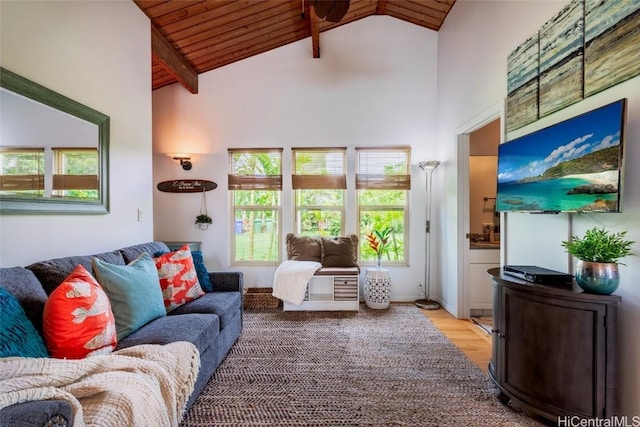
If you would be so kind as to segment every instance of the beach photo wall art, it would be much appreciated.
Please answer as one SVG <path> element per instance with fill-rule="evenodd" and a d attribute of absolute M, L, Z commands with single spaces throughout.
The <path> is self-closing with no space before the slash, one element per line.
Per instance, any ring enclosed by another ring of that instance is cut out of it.
<path fill-rule="evenodd" d="M 506 131 L 512 131 L 592 95 L 636 76 L 640 75 L 640 62 L 637 57 L 640 44 L 640 0 L 572 0 L 537 32 L 516 48 L 507 58 L 507 88 Z"/>
<path fill-rule="evenodd" d="M 507 109 L 510 113 L 509 120 L 507 120 L 507 131 L 512 130 L 509 125 L 514 125 L 518 127 L 534 122 L 538 119 L 539 65 L 539 49 L 538 34 L 536 33 L 512 52 L 508 57 L 508 63 L 507 84 L 508 88 Z"/>
<path fill-rule="evenodd" d="M 607 1 L 587 1 L 585 13 L 585 96 L 589 96 L 640 74 L 640 62 L 639 58 L 640 40 L 640 0 L 609 0 Z"/>
<path fill-rule="evenodd" d="M 623 140 L 626 109 L 626 98 L 499 145 L 496 210 L 502 212 L 621 212 L 620 200 L 623 159 Z"/>
<path fill-rule="evenodd" d="M 584 39 L 583 35 L 584 15 L 584 7 L 583 0 L 573 0 L 555 16 L 543 25 L 539 31 L 540 49 L 540 81 L 539 98 L 540 118 L 583 99 L 583 55 Z"/>

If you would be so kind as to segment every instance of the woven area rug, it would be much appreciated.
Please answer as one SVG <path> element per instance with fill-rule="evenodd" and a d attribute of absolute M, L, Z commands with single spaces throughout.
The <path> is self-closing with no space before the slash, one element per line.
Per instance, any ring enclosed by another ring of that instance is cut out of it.
<path fill-rule="evenodd" d="M 279 310 L 246 310 L 243 333 L 182 422 L 181 427 L 211 426 L 540 426 L 535 421 L 499 402 L 497 390 L 489 378 L 456 347 L 414 305 L 392 305 L 386 310 L 372 310 L 361 304 L 360 312 L 283 312 Z"/>

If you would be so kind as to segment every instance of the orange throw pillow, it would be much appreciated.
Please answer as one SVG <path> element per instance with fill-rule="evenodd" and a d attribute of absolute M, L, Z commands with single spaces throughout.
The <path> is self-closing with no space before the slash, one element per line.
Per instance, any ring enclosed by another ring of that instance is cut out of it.
<path fill-rule="evenodd" d="M 176 251 L 164 254 L 154 259 L 157 268 L 165 306 L 167 313 L 188 302 L 201 297 L 204 293 L 199 282 L 190 249 L 188 245 L 185 245 Z"/>
<path fill-rule="evenodd" d="M 82 265 L 78 265 L 73 271 L 51 294 L 45 304 L 43 315 L 43 333 L 47 347 L 52 357 L 57 358 L 79 359 L 94 355 L 111 353 L 116 346 L 117 342 L 115 320 L 108 297 L 95 279 Z"/>

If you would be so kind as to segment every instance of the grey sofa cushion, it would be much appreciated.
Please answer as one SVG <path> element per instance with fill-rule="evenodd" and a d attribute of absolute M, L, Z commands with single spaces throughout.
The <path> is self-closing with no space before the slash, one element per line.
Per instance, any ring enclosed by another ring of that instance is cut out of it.
<path fill-rule="evenodd" d="M 74 256 L 41 261 L 27 266 L 36 276 L 41 283 L 47 295 L 51 294 L 75 268 L 79 264 L 83 265 L 89 272 L 92 272 L 92 259 L 98 258 L 110 264 L 123 265 L 125 264 L 124 260 L 119 251 L 113 251 L 99 254 L 82 256 Z"/>
<path fill-rule="evenodd" d="M 219 317 L 211 314 L 187 314 L 179 316 L 165 316 L 152 321 L 123 339 L 118 344 L 115 350 L 142 344 L 165 344 L 180 341 L 187 341 L 193 343 L 198 349 L 202 353 L 214 342 L 218 335 L 220 328 Z"/>
<path fill-rule="evenodd" d="M 215 293 L 206 293 L 201 297 L 187 303 L 177 308 L 169 313 L 169 317 L 176 315 L 180 315 L 190 313 L 209 313 L 218 315 L 220 318 L 220 328 L 223 329 L 231 322 L 235 315 L 240 313 L 242 304 L 240 292 L 217 292 Z"/>
<path fill-rule="evenodd" d="M 127 264 L 138 258 L 141 254 L 145 252 L 149 254 L 152 258 L 156 257 L 160 254 L 171 252 L 167 245 L 163 242 L 156 241 L 135 245 L 120 249 L 119 251 Z"/>
<path fill-rule="evenodd" d="M 9 268 L 0 268 L 0 286 L 14 295 L 21 305 L 29 319 L 40 334 L 42 333 L 42 323 L 43 311 L 47 296 L 39 281 L 32 271 L 22 267 L 13 267 Z"/>
<path fill-rule="evenodd" d="M 73 412 L 71 405 L 66 401 L 60 400 L 42 400 L 38 401 L 30 401 L 16 404 L 3 408 L 0 412 L 0 426 L 22 427 L 47 426 L 72 427 L 74 423 Z"/>

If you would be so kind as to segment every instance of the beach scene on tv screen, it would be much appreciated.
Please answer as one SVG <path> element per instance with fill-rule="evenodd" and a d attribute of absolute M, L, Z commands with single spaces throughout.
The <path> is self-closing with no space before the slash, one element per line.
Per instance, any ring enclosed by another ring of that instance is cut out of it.
<path fill-rule="evenodd" d="M 496 210 L 501 211 L 570 211 L 615 212 L 619 211 L 622 124 L 624 111 L 624 99 L 500 145 L 498 156 L 498 176 Z"/>

